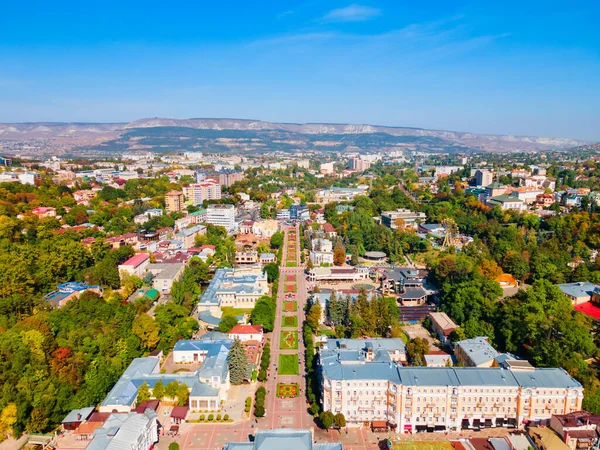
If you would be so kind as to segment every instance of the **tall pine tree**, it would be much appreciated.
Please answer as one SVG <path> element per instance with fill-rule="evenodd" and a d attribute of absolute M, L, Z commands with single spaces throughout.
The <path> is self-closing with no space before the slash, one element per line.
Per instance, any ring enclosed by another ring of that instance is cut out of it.
<path fill-rule="evenodd" d="M 231 347 L 229 354 L 229 361 L 230 381 L 232 385 L 241 385 L 247 377 L 250 369 L 247 361 L 246 352 L 240 340 L 239 339 L 235 339 Z"/>

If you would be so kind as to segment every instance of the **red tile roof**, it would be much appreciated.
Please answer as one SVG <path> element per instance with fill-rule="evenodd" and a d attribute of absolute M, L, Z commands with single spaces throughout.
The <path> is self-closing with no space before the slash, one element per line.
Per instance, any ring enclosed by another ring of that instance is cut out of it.
<path fill-rule="evenodd" d="M 262 333 L 263 331 L 262 326 L 258 325 L 254 326 L 255 325 L 236 325 L 231 329 L 230 334 L 251 334 Z"/>
<path fill-rule="evenodd" d="M 148 259 L 149 259 L 149 255 L 146 253 L 138 253 L 133 256 L 123 263 L 123 265 L 125 265 L 137 267 Z"/>

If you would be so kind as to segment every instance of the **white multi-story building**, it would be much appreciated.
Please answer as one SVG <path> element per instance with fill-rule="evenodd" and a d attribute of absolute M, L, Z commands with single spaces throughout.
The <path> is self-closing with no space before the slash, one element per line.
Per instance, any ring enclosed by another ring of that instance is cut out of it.
<path fill-rule="evenodd" d="M 359 350 L 338 344 L 336 340 L 328 340 L 319 352 L 319 358 L 323 409 L 335 413 L 343 413 L 349 426 L 362 426 L 367 424 L 377 428 L 392 428 L 398 433 L 412 433 L 420 431 L 444 431 L 474 428 L 509 426 L 519 427 L 524 423 L 551 419 L 552 415 L 580 411 L 583 399 L 583 386 L 561 368 L 522 368 L 518 365 L 506 365 L 510 368 L 442 367 L 406 367 L 394 361 L 386 350 L 366 346 Z"/>
<path fill-rule="evenodd" d="M 226 228 L 228 232 L 235 230 L 235 210 L 234 205 L 228 204 L 215 204 L 213 205 L 208 205 L 207 212 L 207 217 L 206 221 L 213 225 L 222 226 Z"/>
<path fill-rule="evenodd" d="M 203 182 L 191 184 L 183 188 L 183 192 L 186 200 L 191 201 L 195 204 L 201 204 L 205 201 L 210 200 L 216 200 L 221 199 L 221 185 L 213 180 L 207 180 Z"/>

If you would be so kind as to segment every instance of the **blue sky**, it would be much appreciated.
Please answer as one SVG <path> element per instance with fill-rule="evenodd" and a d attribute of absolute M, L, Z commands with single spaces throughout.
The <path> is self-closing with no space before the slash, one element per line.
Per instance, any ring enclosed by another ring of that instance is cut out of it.
<path fill-rule="evenodd" d="M 235 117 L 287 122 L 340 122 L 380 124 L 490 133 L 568 137 L 600 141 L 600 1 L 403 1 L 238 1 L 220 2 L 173 0 L 67 2 L 59 1 L 4 2 L 0 16 L 0 121 L 129 121 L 144 117 Z"/>

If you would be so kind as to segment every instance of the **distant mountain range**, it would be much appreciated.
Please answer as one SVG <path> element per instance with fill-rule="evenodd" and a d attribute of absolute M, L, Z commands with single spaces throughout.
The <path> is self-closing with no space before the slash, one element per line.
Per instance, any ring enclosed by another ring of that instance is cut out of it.
<path fill-rule="evenodd" d="M 258 120 L 232 119 L 185 119 L 147 118 L 128 123 L 34 123 L 0 124 L 0 142 L 20 142 L 35 141 L 39 151 L 45 153 L 44 146 L 55 152 L 74 154 L 118 153 L 131 150 L 178 151 L 194 149 L 211 152 L 262 153 L 276 151 L 334 150 L 338 151 L 411 149 L 426 151 L 486 151 L 491 152 L 544 151 L 587 145 L 588 142 L 572 139 L 482 134 L 403 127 L 392 127 L 368 125 L 313 123 L 304 124 L 267 122 Z"/>

